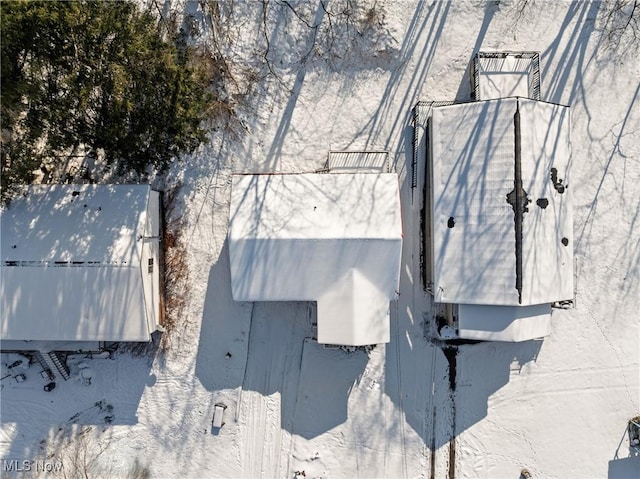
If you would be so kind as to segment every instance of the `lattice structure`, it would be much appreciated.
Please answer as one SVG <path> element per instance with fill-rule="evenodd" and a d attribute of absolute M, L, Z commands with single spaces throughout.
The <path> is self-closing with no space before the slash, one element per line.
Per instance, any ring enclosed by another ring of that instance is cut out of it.
<path fill-rule="evenodd" d="M 327 161 L 323 171 L 337 173 L 359 173 L 363 172 L 380 173 L 388 173 L 392 172 L 392 167 L 389 160 L 389 152 L 376 150 L 370 151 L 342 151 L 330 150 L 328 154 Z"/>
<path fill-rule="evenodd" d="M 472 62 L 470 79 L 472 100 L 482 100 L 512 96 L 524 96 L 537 100 L 541 100 L 539 52 L 518 52 L 504 51 L 502 52 L 477 52 Z"/>

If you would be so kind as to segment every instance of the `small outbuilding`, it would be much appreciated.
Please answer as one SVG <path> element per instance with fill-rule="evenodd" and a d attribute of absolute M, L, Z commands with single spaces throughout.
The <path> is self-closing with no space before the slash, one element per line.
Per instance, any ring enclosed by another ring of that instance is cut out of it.
<path fill-rule="evenodd" d="M 228 235 L 233 299 L 237 301 L 317 301 L 317 341 L 323 344 L 356 346 L 386 343 L 390 337 L 390 302 L 397 298 L 402 244 L 402 228 L 398 176 L 390 173 L 374 174 L 358 173 L 290 174 L 235 175 L 233 179 L 229 231 Z"/>
<path fill-rule="evenodd" d="M 14 199 L 0 214 L 2 231 L 0 277 L 0 326 L 2 350 L 29 351 L 61 351 L 98 350 L 107 342 L 146 342 L 151 340 L 151 333 L 159 328 L 161 313 L 160 274 L 160 196 L 147 185 L 53 185 L 29 187 L 25 195 Z"/>

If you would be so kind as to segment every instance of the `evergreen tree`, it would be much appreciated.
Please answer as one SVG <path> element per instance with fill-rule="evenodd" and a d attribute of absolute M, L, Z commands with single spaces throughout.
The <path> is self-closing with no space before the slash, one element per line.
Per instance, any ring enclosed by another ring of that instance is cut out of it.
<path fill-rule="evenodd" d="M 168 39 L 163 39 L 156 19 L 130 2 L 81 1 L 77 2 L 4 1 L 0 4 L 1 22 L 1 65 L 2 195 L 5 200 L 13 185 L 31 182 L 33 171 L 45 162 L 59 164 L 81 148 L 95 156 L 100 150 L 109 164 L 116 163 L 120 171 L 144 172 L 149 165 L 162 170 L 181 153 L 193 151 L 206 137 L 201 125 L 212 99 L 207 91 L 206 78 L 194 60 L 194 53 L 179 33 Z"/>

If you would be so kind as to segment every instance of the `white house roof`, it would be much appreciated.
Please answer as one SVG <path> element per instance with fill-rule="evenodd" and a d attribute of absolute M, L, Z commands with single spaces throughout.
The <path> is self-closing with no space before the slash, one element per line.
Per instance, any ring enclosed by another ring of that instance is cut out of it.
<path fill-rule="evenodd" d="M 464 304 L 458 305 L 458 336 L 465 339 L 489 341 L 501 341 L 518 342 L 548 336 L 550 332 L 551 314 L 551 305 L 547 303 L 538 305 L 520 306 L 472 305 Z"/>
<path fill-rule="evenodd" d="M 449 303 L 504 305 L 534 305 L 573 298 L 573 230 L 571 199 L 573 185 L 570 178 L 569 108 L 522 98 L 510 98 L 434 108 L 431 121 L 431 173 L 433 286 L 437 301 Z M 518 213 L 508 197 L 514 198 L 517 156 L 526 211 Z M 515 224 L 520 215 L 521 235 Z M 516 115 L 520 126 L 516 132 Z"/>
<path fill-rule="evenodd" d="M 143 287 L 139 270 L 135 273 L 133 268 L 107 267 L 2 267 L 2 338 L 7 340 L 96 341 L 149 341 L 149 334 L 144 309 Z"/>
<path fill-rule="evenodd" d="M 2 263 L 0 267 L 1 335 L 4 340 L 99 341 L 149 341 L 149 336 L 141 272 L 141 238 L 144 233 L 150 189 L 149 185 L 55 185 L 29 188 L 26 196 L 14 199 L 9 207 L 1 211 L 2 242 L 1 247 Z"/>
<path fill-rule="evenodd" d="M 138 254 L 136 233 L 144 227 L 147 204 L 150 189 L 148 185 L 45 185 L 30 187 L 26 196 L 14 199 L 9 208 L 2 211 L 2 243 L 0 247 L 3 261 L 93 261 L 108 264 L 126 265 L 135 260 Z"/>
<path fill-rule="evenodd" d="M 397 174 L 313 174 L 234 175 L 232 194 L 230 237 L 241 239 L 249 237 L 274 239 L 297 238 L 323 239 L 348 238 L 397 238 L 401 231 L 401 218 L 399 206 L 399 188 Z"/>
<path fill-rule="evenodd" d="M 389 301 L 394 299 L 398 289 L 402 234 L 398 178 L 396 174 L 298 174 L 294 175 L 247 175 L 234 177 L 232 191 L 229 236 L 229 247 L 233 298 L 238 301 L 318 301 L 318 341 L 329 344 L 364 345 L 389 341 Z"/>
<path fill-rule="evenodd" d="M 346 271 L 337 281 L 317 297 L 318 325 L 318 343 L 327 344 L 366 345 L 370 344 L 385 343 L 389 341 L 389 309 L 390 301 L 394 296 L 394 292 L 390 293 L 380 290 L 378 286 L 359 269 L 351 268 Z"/>

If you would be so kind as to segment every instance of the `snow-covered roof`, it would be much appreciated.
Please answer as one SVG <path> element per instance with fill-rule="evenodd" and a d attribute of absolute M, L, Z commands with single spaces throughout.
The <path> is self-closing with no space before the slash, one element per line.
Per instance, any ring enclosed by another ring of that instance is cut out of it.
<path fill-rule="evenodd" d="M 477 305 L 462 304 L 458 305 L 458 337 L 472 340 L 517 342 L 544 337 L 550 335 L 551 315 L 551 305 L 547 303 L 527 306 L 511 306 Z"/>
<path fill-rule="evenodd" d="M 396 174 L 313 174 L 235 175 L 233 181 L 230 237 L 234 239 L 254 238 L 277 239 L 320 239 L 369 238 L 373 239 L 396 238 L 401 230 L 401 222 L 399 206 L 398 179 Z"/>
<path fill-rule="evenodd" d="M 573 298 L 573 226 L 571 200 L 573 184 L 570 179 L 570 165 L 569 108 L 522 98 L 510 98 L 434 108 L 431 121 L 431 212 L 433 280 L 437 301 L 448 303 L 507 305 L 534 305 Z M 518 190 L 523 201 L 524 211 L 517 206 Z M 518 175 L 522 181 L 521 189 L 515 186 Z"/>
<path fill-rule="evenodd" d="M 389 301 L 394 299 L 398 288 L 402 233 L 398 178 L 396 174 L 293 174 L 289 175 L 236 175 L 233 181 L 230 218 L 229 245 L 233 298 L 238 301 L 318 301 L 318 342 L 330 344 L 363 345 L 389 341 Z"/>
<path fill-rule="evenodd" d="M 0 293 L 2 338 L 8 340 L 95 341 L 149 341 L 149 334 L 141 269 L 141 238 L 145 234 L 150 187 L 146 185 L 55 185 L 30 187 L 25 196 L 14 199 L 1 213 L 2 240 L 1 249 L 2 256 Z"/>

